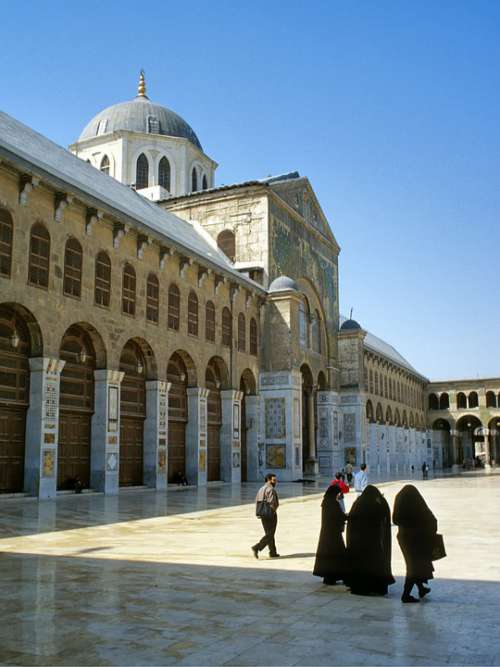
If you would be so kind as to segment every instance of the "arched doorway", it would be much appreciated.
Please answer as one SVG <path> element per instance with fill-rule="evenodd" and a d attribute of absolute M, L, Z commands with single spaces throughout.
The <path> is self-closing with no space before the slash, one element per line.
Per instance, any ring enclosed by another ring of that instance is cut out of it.
<path fill-rule="evenodd" d="M 500 461 L 500 417 L 496 417 L 491 420 L 489 424 L 489 447 L 490 461 L 492 465 L 497 465 Z"/>
<path fill-rule="evenodd" d="M 303 470 L 305 471 L 307 467 L 307 463 L 311 458 L 311 454 L 314 459 L 315 449 L 314 445 L 315 439 L 315 395 L 313 377 L 310 368 L 304 363 L 301 368 L 302 384 L 302 460 Z"/>
<path fill-rule="evenodd" d="M 221 388 L 227 386 L 227 369 L 222 359 L 214 357 L 209 361 L 206 369 L 205 378 L 205 386 L 209 391 L 207 402 L 207 481 L 216 481 L 221 479 L 221 459 L 220 434 L 222 419 Z"/>
<path fill-rule="evenodd" d="M 454 464 L 451 437 L 451 428 L 449 422 L 443 419 L 437 419 L 432 426 L 434 443 L 441 448 L 442 454 L 442 464 L 443 468 L 448 468 Z"/>
<path fill-rule="evenodd" d="M 179 353 L 174 353 L 169 360 L 167 368 L 167 381 L 171 384 L 169 392 L 168 439 L 168 482 L 174 482 L 179 479 L 179 475 L 186 476 L 186 426 L 188 419 L 188 403 L 187 398 L 188 374 L 186 366 Z"/>
<path fill-rule="evenodd" d="M 120 370 L 125 373 L 121 385 L 120 410 L 120 459 L 119 480 L 120 486 L 143 485 L 144 431 L 144 422 L 146 415 L 146 393 L 145 382 L 146 362 L 142 351 L 137 342 L 130 340 L 123 349 L 120 360 Z"/>
<path fill-rule="evenodd" d="M 245 483 L 248 479 L 248 460 L 247 437 L 247 433 L 249 429 L 247 422 L 247 397 L 256 394 L 256 382 L 253 373 L 248 369 L 246 369 L 241 376 L 240 385 L 240 390 L 243 395 L 241 402 L 241 413 L 240 417 L 241 421 L 241 441 L 241 481 Z"/>
<path fill-rule="evenodd" d="M 59 442 L 58 447 L 58 472 L 57 483 L 58 489 L 73 489 L 77 478 L 85 489 L 90 485 L 91 422 L 94 408 L 94 371 L 96 367 L 96 354 L 89 334 L 78 325 L 73 325 L 64 334 L 60 348 L 60 358 L 65 361 L 60 380 Z"/>
<path fill-rule="evenodd" d="M 465 467 L 472 466 L 474 459 L 482 454 L 484 450 L 484 436 L 482 433 L 482 423 L 476 416 L 470 415 L 465 415 L 458 420 L 456 427 L 458 434 L 458 446 L 455 455 L 455 463 L 459 465 L 464 465 Z"/>
<path fill-rule="evenodd" d="M 4 305 L 0 307 L 0 493 L 22 492 L 24 487 L 25 438 L 26 424 L 26 414 L 29 403 L 30 374 L 29 359 L 32 349 L 29 327 L 23 317 L 12 307 Z"/>

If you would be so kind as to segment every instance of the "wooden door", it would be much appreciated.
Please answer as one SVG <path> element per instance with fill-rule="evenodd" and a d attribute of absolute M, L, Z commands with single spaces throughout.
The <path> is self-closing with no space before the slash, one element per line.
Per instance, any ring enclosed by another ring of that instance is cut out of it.
<path fill-rule="evenodd" d="M 120 459 L 119 482 L 121 486 L 134 486 L 143 484 L 144 421 L 146 413 L 146 401 L 144 372 L 146 367 L 144 358 L 138 345 L 133 341 L 129 341 L 122 352 L 120 363 L 120 368 L 125 374 L 121 384 L 120 401 Z"/>
<path fill-rule="evenodd" d="M 120 422 L 120 458 L 119 481 L 120 486 L 139 486 L 143 484 L 143 439 L 144 419 L 125 415 L 121 415 Z"/>
<path fill-rule="evenodd" d="M 207 388 L 210 389 L 207 402 L 207 481 L 215 481 L 220 480 L 221 476 L 220 468 L 221 464 L 220 438 L 221 418 L 221 406 L 220 391 L 214 382 L 211 385 L 207 381 Z"/>
<path fill-rule="evenodd" d="M 16 407 L 0 404 L 0 492 L 5 493 L 21 492 L 23 490 L 24 480 L 25 436 L 26 409 L 21 407 Z"/>
<path fill-rule="evenodd" d="M 247 479 L 247 437 L 246 414 L 246 396 L 244 396 L 241 402 L 241 424 L 240 428 L 241 440 L 241 481 L 246 483 Z"/>
<path fill-rule="evenodd" d="M 77 477 L 82 484 L 83 488 L 88 488 L 90 484 L 90 453 L 91 431 L 91 415 L 87 414 L 72 413 L 67 411 L 61 411 L 59 426 L 58 469 L 58 489 L 73 489 Z"/>
<path fill-rule="evenodd" d="M 171 384 L 169 392 L 168 441 L 168 482 L 174 482 L 179 479 L 179 475 L 186 476 L 186 426 L 188 417 L 187 406 L 187 371 L 180 355 L 174 354 L 169 361 L 167 369 L 167 381 Z"/>

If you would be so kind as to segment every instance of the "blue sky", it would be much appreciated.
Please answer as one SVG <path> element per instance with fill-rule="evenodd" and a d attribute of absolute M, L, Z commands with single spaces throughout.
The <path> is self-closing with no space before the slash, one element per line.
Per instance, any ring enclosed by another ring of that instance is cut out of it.
<path fill-rule="evenodd" d="M 51 3 L 28 2 L 5 5 L 0 26 L 2 73 L 1 108 L 64 146 L 72 142 L 92 116 L 106 106 L 135 96 L 138 69 L 145 68 L 150 98 L 175 110 L 194 127 L 206 152 L 218 162 L 217 183 L 229 183 L 297 169 L 310 178 L 342 250 L 340 257 L 341 310 L 346 313 L 352 306 L 360 324 L 392 343 L 421 372 L 431 378 L 500 376 L 500 301 L 494 288 L 499 284 L 500 140 L 500 2 L 397 1 L 223 2 L 156 3 L 75 1 Z"/>

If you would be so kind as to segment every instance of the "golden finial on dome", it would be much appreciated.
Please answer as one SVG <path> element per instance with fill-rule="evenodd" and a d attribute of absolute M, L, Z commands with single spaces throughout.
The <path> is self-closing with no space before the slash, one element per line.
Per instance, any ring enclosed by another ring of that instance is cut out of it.
<path fill-rule="evenodd" d="M 145 75 L 144 70 L 141 69 L 140 74 L 138 86 L 138 96 L 143 97 L 147 97 L 146 94 L 146 90 Z"/>

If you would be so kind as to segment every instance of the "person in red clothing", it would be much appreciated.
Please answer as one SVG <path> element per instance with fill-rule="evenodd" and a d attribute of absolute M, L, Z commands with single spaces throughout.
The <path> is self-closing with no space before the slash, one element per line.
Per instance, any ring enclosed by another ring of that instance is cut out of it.
<path fill-rule="evenodd" d="M 349 487 L 344 480 L 344 476 L 341 472 L 337 472 L 334 479 L 331 481 L 330 486 L 337 486 L 341 492 L 341 496 L 339 497 L 338 501 L 343 512 L 345 512 L 344 494 L 349 493 Z"/>

